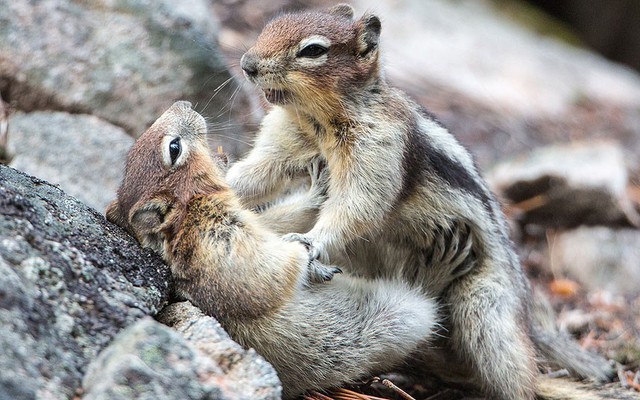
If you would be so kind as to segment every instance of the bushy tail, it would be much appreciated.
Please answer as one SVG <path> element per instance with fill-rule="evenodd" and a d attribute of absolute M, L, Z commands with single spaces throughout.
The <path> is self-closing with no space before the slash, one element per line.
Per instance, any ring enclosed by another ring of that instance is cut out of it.
<path fill-rule="evenodd" d="M 557 329 L 553 312 L 547 298 L 541 293 L 533 290 L 533 325 L 531 339 L 536 347 L 542 363 L 555 368 L 566 369 L 573 377 L 594 379 L 601 382 L 608 381 L 613 377 L 614 371 L 609 362 L 599 355 L 586 351 L 568 334 Z"/>
<path fill-rule="evenodd" d="M 253 347 L 275 367 L 283 384 L 283 398 L 292 398 L 309 389 L 322 390 L 358 380 L 370 378 L 375 374 L 387 371 L 401 364 L 421 345 L 430 339 L 438 324 L 436 303 L 404 284 L 385 281 L 371 281 L 338 275 L 330 283 L 314 285 L 300 292 L 293 301 L 269 318 L 257 321 L 250 326 L 244 324 L 233 327 L 229 333 L 247 347 Z"/>
<path fill-rule="evenodd" d="M 581 348 L 576 341 L 567 334 L 562 332 L 551 333 L 538 331 L 533 333 L 532 339 L 542 359 L 542 363 L 547 363 L 553 367 L 566 369 L 573 377 L 594 379 L 602 382 L 608 381 L 612 378 L 614 371 L 610 364 L 602 357 L 594 353 L 589 352 Z"/>
<path fill-rule="evenodd" d="M 359 289 L 353 286 L 351 290 L 361 291 L 361 298 L 367 299 L 366 306 L 362 308 L 361 320 L 364 327 L 362 335 L 367 340 L 371 363 L 379 365 L 383 370 L 397 366 L 399 359 L 403 359 L 420 345 L 426 345 L 439 325 L 437 314 L 437 306 L 434 300 L 427 298 L 415 289 L 410 289 L 404 284 L 385 281 L 358 282 Z"/>

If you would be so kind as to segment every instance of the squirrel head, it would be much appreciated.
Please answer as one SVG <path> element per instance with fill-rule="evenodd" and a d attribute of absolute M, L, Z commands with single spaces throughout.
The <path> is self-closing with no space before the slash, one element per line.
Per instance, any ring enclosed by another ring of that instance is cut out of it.
<path fill-rule="evenodd" d="M 185 207 L 188 201 L 197 194 L 205 194 L 221 190 L 226 185 L 222 179 L 224 175 L 219 164 L 212 156 L 206 141 L 207 128 L 205 119 L 191 108 L 191 103 L 184 101 L 175 103 L 155 121 L 153 125 L 138 138 L 128 153 L 123 181 L 117 192 L 117 198 L 107 207 L 106 216 L 108 220 L 124 228 L 144 246 L 160 252 L 168 222 L 167 215 L 171 212 L 175 214 Z"/>
<path fill-rule="evenodd" d="M 241 60 L 241 66 L 247 79 L 256 84 L 264 91 L 266 99 L 271 103 L 284 106 L 293 105 L 298 109 L 304 109 L 317 103 L 326 103 L 324 108 L 329 107 L 328 113 L 334 111 L 333 107 L 340 107 L 341 101 L 352 93 L 366 90 L 380 81 L 381 75 L 379 64 L 379 40 L 381 25 L 379 18 L 371 14 L 366 14 L 359 19 L 354 19 L 354 9 L 346 4 L 340 4 L 323 11 L 315 11 L 286 14 L 278 17 L 267 24 L 259 36 L 255 45 L 244 54 Z"/>

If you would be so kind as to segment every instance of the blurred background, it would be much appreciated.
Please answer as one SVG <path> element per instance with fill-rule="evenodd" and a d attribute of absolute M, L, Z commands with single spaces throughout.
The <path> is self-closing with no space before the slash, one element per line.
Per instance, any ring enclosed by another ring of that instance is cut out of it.
<path fill-rule="evenodd" d="M 388 80 L 430 110 L 476 157 L 478 165 L 504 204 L 523 263 L 537 290 L 547 295 L 558 314 L 558 325 L 576 335 L 583 344 L 621 362 L 620 379 L 632 390 L 638 383 L 640 360 L 640 214 L 640 3 L 636 0 L 353 0 L 357 15 L 372 11 L 382 19 L 382 55 Z M 219 0 L 161 1 L 137 0 L 0 0 L 0 158 L 11 166 L 52 182 L 101 212 L 114 196 L 122 174 L 125 154 L 133 142 L 174 100 L 189 100 L 208 120 L 212 148 L 222 146 L 233 161 L 247 151 L 267 105 L 240 74 L 239 59 L 271 17 L 284 11 L 327 7 L 336 2 L 321 0 Z"/>
<path fill-rule="evenodd" d="M 584 45 L 596 51 L 610 59 L 630 66 L 636 70 L 640 69 L 640 4 L 633 0 L 616 0 L 612 1 L 600 0 L 568 0 L 560 2 L 551 0 L 530 0 L 531 5 L 539 8 L 568 28 L 567 32 L 572 32 L 578 41 L 576 43 Z M 517 2 L 506 0 L 500 2 L 507 7 Z"/>

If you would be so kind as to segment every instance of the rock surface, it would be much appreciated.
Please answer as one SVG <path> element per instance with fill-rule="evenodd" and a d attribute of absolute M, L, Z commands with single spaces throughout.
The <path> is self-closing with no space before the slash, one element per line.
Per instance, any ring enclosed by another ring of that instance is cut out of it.
<path fill-rule="evenodd" d="M 49 0 L 34 2 L 0 0 L 0 90 L 5 100 L 15 108 L 27 112 L 42 109 L 92 114 L 123 128 L 130 134 L 139 135 L 174 101 L 182 99 L 191 101 L 224 136 L 242 138 L 247 118 L 237 116 L 246 115 L 252 101 L 229 73 L 217 49 L 217 23 L 209 3 L 204 0 L 183 2 L 136 0 L 105 0 L 86 2 Z M 243 141 L 227 140 L 217 144 L 224 144 L 227 151 L 233 154 L 242 149 Z M 240 109 L 237 113 L 229 112 L 232 105 Z"/>
<path fill-rule="evenodd" d="M 0 349 L 0 399 L 71 398 L 79 387 L 87 365 L 119 331 L 142 317 L 157 313 L 167 299 L 169 270 L 156 255 L 141 250 L 135 241 L 120 229 L 107 222 L 101 215 L 47 183 L 0 165 Z"/>
<path fill-rule="evenodd" d="M 134 141 L 124 130 L 94 116 L 70 114 L 65 112 L 55 112 L 40 111 L 29 113 L 16 113 L 10 117 L 11 137 L 9 144 L 9 151 L 13 156 L 10 166 L 54 184 L 58 184 L 67 193 L 74 196 L 86 204 L 103 213 L 110 201 L 114 200 L 116 191 L 121 181 L 127 153 Z"/>
<path fill-rule="evenodd" d="M 552 237 L 550 247 L 550 263 L 555 272 L 570 276 L 578 281 L 588 290 L 606 290 L 617 295 L 636 296 L 640 295 L 640 286 L 635 278 L 640 276 L 640 230 L 634 229 L 621 229 L 615 230 L 604 227 L 583 227 L 578 229 L 559 233 Z"/>
<path fill-rule="evenodd" d="M 640 216 L 634 207 L 633 201 L 628 195 L 627 188 L 630 184 L 627 166 L 622 149 L 616 142 L 599 142 L 576 143 L 543 147 L 509 161 L 499 163 L 490 174 L 489 180 L 495 190 L 512 203 L 518 218 L 523 224 L 531 223 L 554 227 L 573 227 L 583 224 L 599 224 L 617 226 L 640 226 Z"/>
<path fill-rule="evenodd" d="M 158 316 L 158 320 L 182 334 L 186 340 L 218 365 L 224 375 L 224 387 L 233 392 L 241 398 L 260 400 L 276 399 L 281 397 L 281 388 L 275 369 L 252 349 L 245 350 L 238 344 L 232 340 L 215 319 L 206 315 L 189 302 L 178 302 L 165 307 Z"/>
<path fill-rule="evenodd" d="M 267 363 L 254 353 L 241 355 L 241 349 L 235 349 L 225 361 L 227 366 L 220 365 L 220 359 L 213 359 L 176 331 L 149 318 L 145 318 L 137 322 L 120 333 L 114 340 L 90 365 L 83 382 L 83 398 L 87 400 L 126 400 L 131 399 L 152 400 L 199 399 L 217 399 L 224 400 L 247 399 L 278 399 L 280 391 L 278 381 L 273 370 Z M 235 345 L 219 326 L 211 331 L 205 329 L 204 333 L 211 333 L 214 338 L 203 340 L 226 341 Z M 227 373 L 229 364 L 235 371 L 244 370 L 245 379 L 239 379 L 236 375 Z M 269 370 L 275 379 L 265 380 L 260 373 L 268 374 Z M 263 366 L 262 370 L 250 367 L 255 364 Z M 256 390 L 256 384 L 261 386 Z"/>
<path fill-rule="evenodd" d="M 108 222 L 98 213 L 50 184 L 5 166 L 0 166 L 0 349 L 0 399 L 62 399 L 81 395 L 86 399 L 156 399 L 160 400 L 219 399 L 280 399 L 281 387 L 274 369 L 252 350 L 244 350 L 229 338 L 217 322 L 187 303 L 173 304 L 161 313 L 162 318 L 174 330 L 148 317 L 157 314 L 169 298 L 169 269 L 154 253 L 143 249 L 124 231 Z"/>

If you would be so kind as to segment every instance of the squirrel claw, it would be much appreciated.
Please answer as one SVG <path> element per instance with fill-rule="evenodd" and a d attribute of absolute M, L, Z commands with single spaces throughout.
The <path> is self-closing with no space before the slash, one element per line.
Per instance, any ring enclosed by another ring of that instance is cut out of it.
<path fill-rule="evenodd" d="M 342 270 L 340 268 L 332 266 L 327 266 L 316 260 L 311 260 L 308 266 L 308 272 L 309 284 L 316 283 L 324 283 L 332 280 L 334 275 L 338 273 L 342 273 Z"/>
<path fill-rule="evenodd" d="M 297 242 L 295 241 L 302 243 L 308 249 L 313 246 L 312 245 L 312 240 L 307 236 L 302 234 L 296 233 L 289 233 L 282 236 L 282 239 L 289 242 Z"/>
<path fill-rule="evenodd" d="M 303 234 L 295 233 L 290 233 L 283 236 L 282 237 L 283 240 L 291 242 L 299 242 L 305 246 L 309 254 L 309 260 L 312 261 L 317 259 L 320 257 L 321 253 L 320 249 L 314 245 L 314 241 L 310 237 Z"/>

